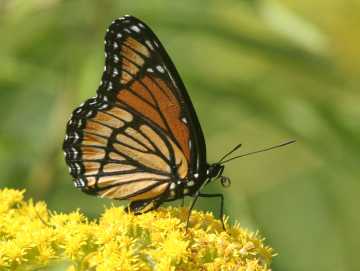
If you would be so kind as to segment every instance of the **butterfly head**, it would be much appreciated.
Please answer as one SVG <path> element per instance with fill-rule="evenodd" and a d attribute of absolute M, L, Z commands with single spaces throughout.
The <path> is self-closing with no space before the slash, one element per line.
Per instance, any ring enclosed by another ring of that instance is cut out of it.
<path fill-rule="evenodd" d="M 209 180 L 218 179 L 224 187 L 228 187 L 231 183 L 230 179 L 227 177 L 222 175 L 224 170 L 224 165 L 222 165 L 219 163 L 214 163 L 208 167 L 207 176 Z"/>

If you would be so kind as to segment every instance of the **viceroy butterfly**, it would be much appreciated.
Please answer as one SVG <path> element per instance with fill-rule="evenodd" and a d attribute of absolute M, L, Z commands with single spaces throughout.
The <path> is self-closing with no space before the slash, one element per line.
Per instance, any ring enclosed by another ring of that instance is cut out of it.
<path fill-rule="evenodd" d="M 112 22 L 107 31 L 105 38 L 105 66 L 101 82 L 96 97 L 91 98 L 75 109 L 67 125 L 63 148 L 70 173 L 74 179 L 74 185 L 86 193 L 119 200 L 130 200 L 128 210 L 137 214 L 143 213 L 157 208 L 164 202 L 171 201 L 189 196 L 194 197 L 187 220 L 198 197 L 217 197 L 221 199 L 221 218 L 223 218 L 223 203 L 224 199 L 222 194 L 206 194 L 201 192 L 202 188 L 212 180 L 219 179 L 225 187 L 230 180 L 222 175 L 225 163 L 240 156 L 224 160 L 227 156 L 237 149 L 239 145 L 226 155 L 218 163 L 209 164 L 206 159 L 206 147 L 202 130 L 193 106 L 183 83 L 173 63 L 158 38 L 146 24 L 135 17 L 127 15 Z M 292 143 L 288 142 L 274 147 Z"/>

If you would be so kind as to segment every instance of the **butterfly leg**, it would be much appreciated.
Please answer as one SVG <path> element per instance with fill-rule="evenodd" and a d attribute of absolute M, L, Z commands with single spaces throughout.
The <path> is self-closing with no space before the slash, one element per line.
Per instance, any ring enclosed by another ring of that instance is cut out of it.
<path fill-rule="evenodd" d="M 184 207 L 185 203 L 185 198 L 184 196 L 181 200 L 181 202 L 180 206 L 183 207 Z"/>
<path fill-rule="evenodd" d="M 130 213 L 134 213 L 135 215 L 139 215 L 153 210 L 158 208 L 160 205 L 161 204 L 159 200 L 153 199 L 151 200 L 146 200 L 132 201 L 125 210 L 126 212 Z"/>
<path fill-rule="evenodd" d="M 194 206 L 198 198 L 200 193 L 198 192 L 194 195 L 194 199 L 189 209 L 189 211 L 186 224 L 186 231 L 187 231 L 189 224 L 191 213 Z"/>
<path fill-rule="evenodd" d="M 224 198 L 223 194 L 211 194 L 199 193 L 198 197 L 214 198 L 220 198 L 220 216 L 222 224 L 223 230 L 226 231 L 223 215 L 224 203 Z"/>

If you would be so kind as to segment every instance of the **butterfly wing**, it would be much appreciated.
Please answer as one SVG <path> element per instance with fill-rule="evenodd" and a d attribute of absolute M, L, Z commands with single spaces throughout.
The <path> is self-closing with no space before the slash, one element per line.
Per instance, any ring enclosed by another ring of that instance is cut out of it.
<path fill-rule="evenodd" d="M 86 192 L 117 199 L 129 199 L 140 204 L 133 204 L 138 210 L 140 206 L 147 206 L 151 202 L 159 202 L 159 198 L 166 196 L 172 181 L 186 181 L 194 176 L 199 176 L 206 168 L 206 152 L 203 134 L 193 106 L 182 82 L 175 68 L 165 50 L 156 36 L 142 21 L 130 16 L 116 20 L 110 25 L 105 38 L 106 62 L 101 84 L 97 92 L 97 96 L 88 100 L 81 106 L 75 110 L 67 126 L 67 131 L 63 146 L 68 164 L 76 186 L 80 187 Z"/>
<path fill-rule="evenodd" d="M 118 99 L 129 101 L 125 96 L 132 96 L 137 94 L 146 100 L 155 103 L 160 107 L 159 110 L 167 119 L 164 121 L 158 120 L 156 123 L 163 128 L 168 125 L 167 133 L 173 134 L 180 143 L 184 152 L 191 163 L 190 170 L 194 173 L 204 170 L 206 162 L 206 153 L 205 142 L 202 130 L 193 106 L 183 83 L 175 67 L 163 46 L 157 37 L 145 23 L 132 16 L 125 16 L 125 17 L 114 21 L 109 28 L 105 38 L 106 64 L 106 69 L 102 78 L 103 85 L 99 88 L 98 93 L 106 95 L 106 89 L 115 89 L 114 94 L 119 94 Z M 144 108 L 138 111 L 145 112 Z M 118 77 L 120 80 L 113 80 Z M 130 91 L 120 91 L 125 89 Z M 136 108 L 140 107 L 135 105 Z"/>

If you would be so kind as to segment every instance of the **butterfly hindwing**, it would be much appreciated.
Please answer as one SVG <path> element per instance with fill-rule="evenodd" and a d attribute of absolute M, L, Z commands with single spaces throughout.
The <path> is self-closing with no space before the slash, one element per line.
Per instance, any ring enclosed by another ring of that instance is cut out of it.
<path fill-rule="evenodd" d="M 165 146 L 166 137 L 151 138 L 154 132 L 152 128 L 124 109 L 115 105 L 108 105 L 93 97 L 75 110 L 67 128 L 67 135 L 64 142 L 64 148 L 68 165 L 75 181 L 75 185 L 81 188 L 86 192 L 117 199 L 132 199 L 153 197 L 165 191 L 170 181 L 171 177 L 169 158 L 164 156 Z"/>

